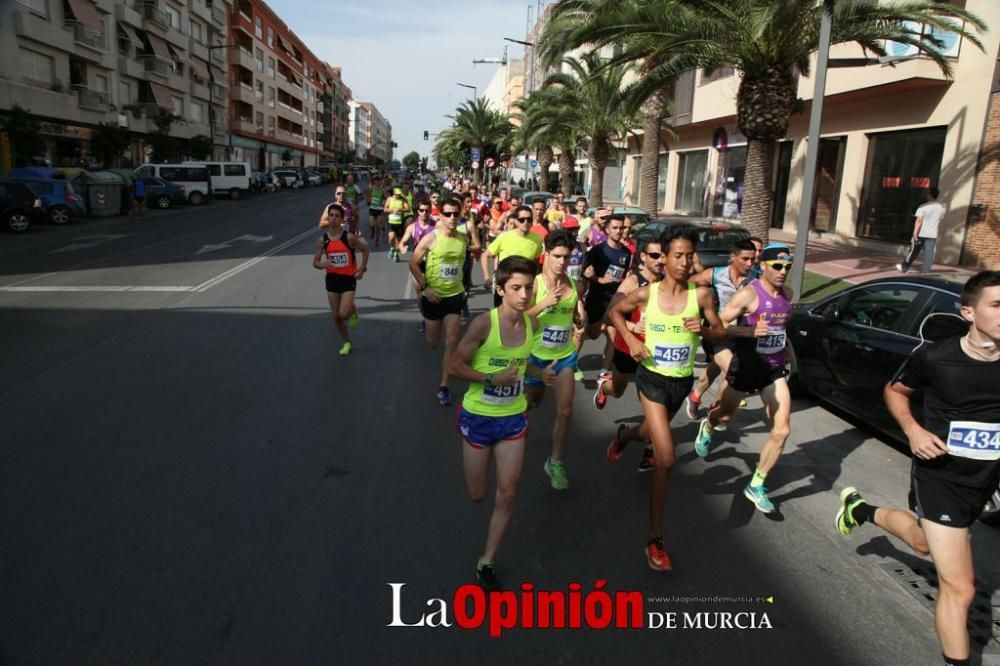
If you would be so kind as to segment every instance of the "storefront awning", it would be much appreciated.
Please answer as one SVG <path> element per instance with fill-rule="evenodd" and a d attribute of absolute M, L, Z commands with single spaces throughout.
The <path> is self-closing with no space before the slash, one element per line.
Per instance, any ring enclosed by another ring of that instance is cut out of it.
<path fill-rule="evenodd" d="M 173 105 L 172 94 L 169 89 L 162 85 L 152 82 L 148 82 L 156 104 L 172 111 L 173 109 Z"/>
<path fill-rule="evenodd" d="M 126 37 L 130 42 L 138 48 L 144 48 L 143 42 L 134 29 L 130 26 L 123 22 L 119 21 L 117 24 L 118 28 Z"/>
<path fill-rule="evenodd" d="M 154 53 L 158 58 L 168 61 L 173 60 L 169 46 L 165 40 L 149 32 L 146 32 L 146 36 L 149 41 Z"/>
<path fill-rule="evenodd" d="M 77 21 L 99 32 L 103 33 L 105 30 L 103 17 L 91 0 L 68 0 L 71 11 Z"/>
<path fill-rule="evenodd" d="M 208 65 L 197 58 L 192 58 L 190 62 L 191 68 L 196 76 L 206 81 L 210 78 L 209 76 Z"/>

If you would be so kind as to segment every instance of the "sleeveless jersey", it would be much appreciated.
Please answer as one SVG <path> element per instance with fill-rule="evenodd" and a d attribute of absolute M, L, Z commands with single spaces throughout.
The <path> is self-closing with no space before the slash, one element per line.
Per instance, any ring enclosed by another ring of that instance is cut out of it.
<path fill-rule="evenodd" d="M 713 269 L 712 278 L 712 285 L 716 292 L 718 303 L 718 312 L 722 312 L 725 307 L 734 294 L 741 288 L 749 284 L 749 279 L 745 276 L 738 284 L 733 282 L 730 270 L 730 265 L 717 267 Z"/>
<path fill-rule="evenodd" d="M 638 323 L 645 320 L 645 307 L 639 307 L 632 311 L 629 321 L 633 323 Z M 630 355 L 630 351 L 622 335 L 615 335 L 614 346 L 617 350 Z M 637 276 L 638 285 L 637 289 L 648 285 L 650 281 L 645 278 L 640 270 L 634 268 L 633 273 Z M 640 341 L 645 342 L 645 333 L 634 333 Z"/>
<path fill-rule="evenodd" d="M 762 285 L 760 280 L 754 280 L 751 284 L 757 293 L 758 299 L 757 309 L 745 316 L 743 325 L 754 327 L 760 318 L 765 315 L 768 322 L 768 335 L 751 339 L 738 339 L 743 345 L 754 344 L 754 350 L 771 368 L 782 368 L 788 363 L 786 344 L 786 325 L 793 307 L 786 297 L 783 289 L 776 296 L 767 292 Z"/>
<path fill-rule="evenodd" d="M 415 220 L 413 224 L 413 238 L 415 245 L 426 235 L 435 229 L 435 224 L 430 224 L 425 226 L 420 224 L 419 220 Z"/>
<path fill-rule="evenodd" d="M 537 316 L 539 327 L 534 336 L 532 347 L 532 355 L 542 360 L 555 360 L 564 358 L 575 352 L 575 343 L 573 337 L 573 317 L 577 307 L 578 295 L 575 281 L 569 277 L 570 293 L 562 298 L 557 304 L 546 309 Z M 542 301 L 550 292 L 541 274 L 535 277 L 536 301 Z"/>
<path fill-rule="evenodd" d="M 463 399 L 463 408 L 470 413 L 482 416 L 495 417 L 511 416 L 524 413 L 527 408 L 527 402 L 523 392 L 523 380 L 533 341 L 530 318 L 524 316 L 525 338 L 521 345 L 514 347 L 507 347 L 503 345 L 500 332 L 499 309 L 495 308 L 490 311 L 491 327 L 486 341 L 476 351 L 470 365 L 474 370 L 488 374 L 493 374 L 504 370 L 509 364 L 514 363 L 518 369 L 518 380 L 514 385 L 488 387 L 482 383 L 471 383 Z"/>
<path fill-rule="evenodd" d="M 373 187 L 371 190 L 371 196 L 370 207 L 376 209 L 381 209 L 384 207 L 385 197 L 385 190 L 379 187 Z"/>
<path fill-rule="evenodd" d="M 401 199 L 397 199 L 394 197 L 390 199 L 384 209 L 388 211 L 388 220 L 390 224 L 402 224 L 403 217 L 401 212 L 404 206 L 405 201 Z"/>
<path fill-rule="evenodd" d="M 461 236 L 451 237 L 440 234 L 436 234 L 433 244 L 426 256 L 425 278 L 428 286 L 432 288 L 442 298 L 459 295 L 464 292 L 462 268 L 466 255 L 466 244 Z"/>
<path fill-rule="evenodd" d="M 651 357 L 642 363 L 647 369 L 668 377 L 679 378 L 687 378 L 692 376 L 699 336 L 688 331 L 684 325 L 684 318 L 698 318 L 700 314 L 695 285 L 690 282 L 687 286 L 687 298 L 685 308 L 678 314 L 667 315 L 660 309 L 658 301 L 659 288 L 664 283 L 658 282 L 651 285 L 649 289 L 649 298 L 645 309 L 646 323 L 645 345 Z"/>
<path fill-rule="evenodd" d="M 323 236 L 325 252 L 330 262 L 326 270 L 327 273 L 348 276 L 353 276 L 356 270 L 356 262 L 353 249 L 344 239 L 346 231 L 342 230 L 340 236 L 333 241 L 325 232 Z"/>

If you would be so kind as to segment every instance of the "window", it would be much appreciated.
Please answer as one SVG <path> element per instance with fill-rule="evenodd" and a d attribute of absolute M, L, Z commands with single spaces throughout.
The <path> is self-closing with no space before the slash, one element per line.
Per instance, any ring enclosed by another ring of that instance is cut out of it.
<path fill-rule="evenodd" d="M 108 92 L 108 77 L 104 75 L 95 75 L 95 83 L 94 90 L 101 92 Z"/>
<path fill-rule="evenodd" d="M 263 129 L 264 125 L 264 117 L 263 113 L 258 111 L 259 112 L 255 112 L 255 126 L 259 129 Z"/>
<path fill-rule="evenodd" d="M 918 206 L 924 203 L 924 194 L 927 189 L 938 185 L 947 128 L 942 127 L 870 135 L 867 161 L 856 232 L 858 236 L 898 242 L 906 242 L 912 234 L 914 214 Z"/>
<path fill-rule="evenodd" d="M 708 150 L 680 153 L 676 199 L 674 207 L 677 211 L 693 213 L 701 215 L 705 213 L 705 200 L 708 171 Z"/>
<path fill-rule="evenodd" d="M 163 14 L 167 17 L 167 21 L 170 27 L 179 30 L 180 28 L 180 15 L 178 11 L 169 5 L 163 5 Z"/>
<path fill-rule="evenodd" d="M 269 107 L 274 108 L 275 104 L 276 93 L 276 89 L 273 87 L 268 87 L 267 104 Z"/>
<path fill-rule="evenodd" d="M 839 299 L 835 308 L 828 314 L 845 323 L 866 326 L 888 331 L 894 331 L 898 323 L 920 293 L 918 288 L 899 284 L 887 284 L 853 290 Z"/>
<path fill-rule="evenodd" d="M 960 315 L 960 300 L 958 295 L 936 291 L 932 293 L 927 307 L 914 324 L 913 337 L 919 337 L 922 322 L 924 339 L 936 342 L 951 337 L 967 333 L 969 329 L 969 323 Z"/>
<path fill-rule="evenodd" d="M 732 219 L 740 219 L 742 214 L 743 194 L 747 152 L 747 146 L 729 147 L 721 152 L 715 194 L 713 213 L 716 217 L 722 217 Z"/>
<path fill-rule="evenodd" d="M 241 164 L 224 164 L 223 167 L 223 174 L 226 176 L 246 176 L 245 166 Z"/>
<path fill-rule="evenodd" d="M 197 43 L 204 44 L 205 42 L 205 28 L 201 23 L 191 18 L 190 23 L 190 32 L 192 37 Z"/>
<path fill-rule="evenodd" d="M 268 116 L 268 129 L 273 135 L 274 129 L 275 131 L 276 120 L 274 116 Z"/>
<path fill-rule="evenodd" d="M 122 81 L 120 84 L 120 95 L 119 104 L 120 106 L 132 103 L 132 91 L 130 83 Z"/>
<path fill-rule="evenodd" d="M 220 165 L 216 164 L 210 164 L 206 166 L 209 176 L 221 176 L 221 170 Z"/>
<path fill-rule="evenodd" d="M 25 78 L 33 82 L 39 83 L 47 85 L 53 83 L 54 59 L 46 55 L 25 49 L 21 49 L 19 53 L 20 59 L 19 68 Z"/>
<path fill-rule="evenodd" d="M 32 12 L 46 18 L 49 16 L 48 9 L 48 0 L 16 0 L 17 4 L 27 8 Z"/>
<path fill-rule="evenodd" d="M 135 173 L 144 178 L 151 177 L 155 176 L 155 167 L 151 166 L 144 166 L 136 170 Z M 165 177 L 161 172 L 161 176 Z"/>
<path fill-rule="evenodd" d="M 262 81 L 258 80 L 255 83 L 255 91 L 254 89 L 255 98 L 259 100 L 263 100 L 264 94 L 264 86 Z"/>
<path fill-rule="evenodd" d="M 255 48 L 255 62 L 256 68 L 258 72 L 264 72 L 264 61 L 263 50 L 260 48 Z"/>
<path fill-rule="evenodd" d="M 204 106 L 200 103 L 191 101 L 190 106 L 190 117 L 192 121 L 199 124 L 205 121 L 205 117 Z"/>
<path fill-rule="evenodd" d="M 267 70 L 268 76 L 272 79 L 276 78 L 275 77 L 276 60 L 272 57 L 268 57 L 267 61 Z"/>
<path fill-rule="evenodd" d="M 263 30 L 262 17 L 258 15 L 254 17 L 255 30 L 255 34 L 257 38 L 263 38 Z"/>
<path fill-rule="evenodd" d="M 269 47 L 274 48 L 274 31 L 272 27 L 267 27 L 267 43 Z"/>
<path fill-rule="evenodd" d="M 702 69 L 700 84 L 703 85 L 715 81 L 730 77 L 734 74 L 734 69 L 730 67 L 721 67 L 709 73 Z"/>
<path fill-rule="evenodd" d="M 183 116 L 183 98 L 174 96 L 171 97 L 173 108 L 173 113 L 179 116 Z"/>

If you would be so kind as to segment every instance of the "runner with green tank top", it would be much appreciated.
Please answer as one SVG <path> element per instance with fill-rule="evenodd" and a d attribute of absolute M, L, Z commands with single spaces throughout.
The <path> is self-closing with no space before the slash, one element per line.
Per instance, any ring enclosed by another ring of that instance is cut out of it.
<path fill-rule="evenodd" d="M 388 232 L 389 258 L 398 262 L 400 255 L 399 243 L 404 233 L 404 226 L 403 222 L 405 214 L 412 211 L 400 188 L 394 188 L 392 197 L 387 200 L 384 210 L 388 213 Z"/>
<path fill-rule="evenodd" d="M 538 323 L 526 314 L 532 300 L 538 264 L 522 257 L 513 256 L 500 262 L 496 272 L 496 287 L 502 298 L 500 306 L 473 319 L 450 359 L 449 372 L 455 379 L 470 382 L 456 421 L 463 443 L 463 465 L 467 489 L 472 502 L 481 502 L 487 498 L 489 489 L 489 463 L 492 452 L 496 460 L 496 484 L 495 504 L 489 523 L 485 548 L 476 565 L 476 577 L 485 588 L 498 588 L 495 564 L 495 556 L 510 521 L 523 461 L 527 420 L 525 414 L 527 403 L 522 389 L 525 375 L 540 377 L 548 384 L 556 380 L 551 370 L 542 370 L 528 363 Z"/>
<path fill-rule="evenodd" d="M 696 286 L 688 281 L 693 270 L 697 236 L 693 228 L 677 225 L 663 232 L 658 240 L 666 255 L 663 280 L 637 289 L 611 307 L 609 318 L 628 346 L 630 354 L 640 364 L 635 377 L 647 426 L 654 449 L 654 465 L 650 487 L 650 514 L 646 551 L 648 566 L 659 571 L 670 570 L 672 565 L 664 547 L 662 526 L 668 474 L 675 461 L 675 444 L 670 428 L 670 419 L 681 409 L 693 383 L 694 362 L 700 334 L 714 341 L 724 340 L 726 335 L 714 307 L 713 297 L 709 288 Z M 645 341 L 640 340 L 627 324 L 632 311 L 645 306 Z M 709 329 L 702 329 L 702 317 L 709 323 Z"/>
<path fill-rule="evenodd" d="M 460 203 L 450 198 L 442 206 L 441 220 L 433 231 L 423 237 L 417 245 L 409 262 L 410 271 L 416 281 L 420 295 L 420 307 L 425 323 L 425 335 L 431 350 L 440 347 L 442 327 L 444 331 L 445 344 L 442 372 L 437 397 L 442 406 L 451 404 L 447 361 L 458 340 L 466 295 L 462 269 L 467 257 L 467 239 L 457 231 Z M 423 270 L 420 265 L 425 262 Z"/>
<path fill-rule="evenodd" d="M 383 187 L 379 176 L 375 176 L 372 181 L 371 185 L 366 194 L 368 208 L 371 238 L 374 242 L 375 249 L 379 249 L 385 222 L 383 214 L 386 198 L 386 191 Z M 391 250 L 392 246 L 391 240 L 389 244 Z"/>
<path fill-rule="evenodd" d="M 541 273 L 535 280 L 535 302 L 528 314 L 537 318 L 540 325 L 533 342 L 530 364 L 541 369 L 550 369 L 555 375 L 556 412 L 552 435 L 551 455 L 546 458 L 543 469 L 550 479 L 551 486 L 560 491 L 569 487 L 564 461 L 573 409 L 575 386 L 574 374 L 577 363 L 577 351 L 573 334 L 576 326 L 583 325 L 583 312 L 580 306 L 581 284 L 567 275 L 567 268 L 576 243 L 575 234 L 566 230 L 556 230 L 545 238 L 545 257 Z M 527 378 L 529 408 L 536 408 L 544 398 L 545 386 L 540 380 Z"/>

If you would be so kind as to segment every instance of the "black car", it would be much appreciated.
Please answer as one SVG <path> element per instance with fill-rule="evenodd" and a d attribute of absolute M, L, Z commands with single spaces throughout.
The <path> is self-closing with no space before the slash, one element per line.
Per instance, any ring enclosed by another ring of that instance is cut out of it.
<path fill-rule="evenodd" d="M 5 227 L 14 233 L 21 233 L 27 231 L 31 224 L 46 219 L 46 213 L 41 200 L 26 184 L 9 180 L 0 180 L 0 219 Z"/>
<path fill-rule="evenodd" d="M 658 237 L 664 230 L 677 225 L 686 225 L 694 227 L 698 233 L 697 255 L 703 266 L 709 268 L 728 265 L 731 253 L 736 242 L 750 239 L 751 234 L 739 224 L 727 221 L 695 217 L 674 216 L 662 218 L 657 218 L 643 224 L 638 221 L 634 224 L 632 235 L 640 248 Z"/>
<path fill-rule="evenodd" d="M 166 209 L 175 204 L 183 204 L 187 203 L 187 196 L 185 188 L 181 185 L 176 184 L 156 177 L 142 177 L 145 187 L 147 206 L 162 209 Z"/>

